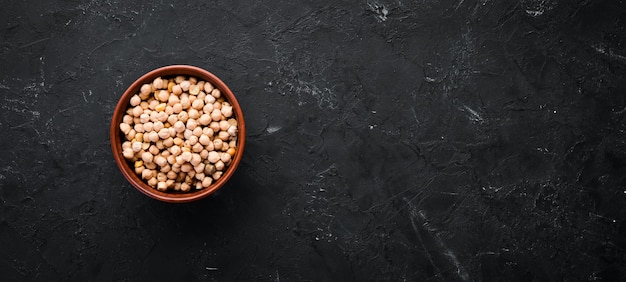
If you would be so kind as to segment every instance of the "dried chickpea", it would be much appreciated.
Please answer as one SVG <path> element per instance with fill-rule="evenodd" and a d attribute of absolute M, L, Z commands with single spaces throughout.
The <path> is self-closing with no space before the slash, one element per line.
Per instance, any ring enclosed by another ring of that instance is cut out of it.
<path fill-rule="evenodd" d="M 210 151 L 208 155 L 208 156 L 207 160 L 211 163 L 215 163 L 219 161 L 220 160 L 220 156 L 218 152 L 212 151 Z"/>
<path fill-rule="evenodd" d="M 221 97 L 221 93 L 219 89 L 215 88 L 214 88 L 211 93 L 212 96 L 216 98 L 216 99 Z"/>
<path fill-rule="evenodd" d="M 192 152 L 196 153 L 200 153 L 204 148 L 203 144 L 197 143 L 192 146 Z"/>
<path fill-rule="evenodd" d="M 220 177 L 221 179 L 221 177 L 223 173 L 222 171 L 217 171 L 213 173 L 212 176 L 214 180 L 218 180 Z"/>

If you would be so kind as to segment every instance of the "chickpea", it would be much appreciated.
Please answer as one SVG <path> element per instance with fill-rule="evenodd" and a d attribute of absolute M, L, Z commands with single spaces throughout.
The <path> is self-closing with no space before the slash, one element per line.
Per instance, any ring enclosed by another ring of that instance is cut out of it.
<path fill-rule="evenodd" d="M 175 180 L 178 174 L 175 171 L 171 170 L 168 172 L 167 173 L 167 178 L 170 179 Z"/>
<path fill-rule="evenodd" d="M 165 165 L 161 167 L 161 172 L 165 173 L 169 173 L 167 172 L 171 171 L 171 167 L 167 162 L 167 160 L 165 164 Z"/>
<path fill-rule="evenodd" d="M 186 151 L 181 154 L 182 159 L 186 162 L 190 162 L 192 158 L 192 153 L 188 151 Z"/>
<path fill-rule="evenodd" d="M 142 143 L 140 142 L 134 141 L 136 142 L 132 142 L 132 148 L 133 152 L 137 153 L 138 152 L 142 149 Z"/>
<path fill-rule="evenodd" d="M 194 119 L 194 120 L 199 118 L 200 116 L 200 112 L 198 110 L 194 109 L 190 109 L 188 113 L 189 118 Z"/>
<path fill-rule="evenodd" d="M 203 130 L 202 127 L 198 126 L 192 130 L 192 134 L 197 137 L 199 137 L 203 134 Z"/>
<path fill-rule="evenodd" d="M 199 154 L 195 153 L 192 153 L 192 156 L 189 162 L 194 166 L 196 166 L 200 164 L 202 160 L 202 159 Z"/>
<path fill-rule="evenodd" d="M 143 166 L 138 166 L 140 167 L 135 167 L 135 173 L 139 175 L 141 175 L 143 171 L 146 168 Z"/>
<path fill-rule="evenodd" d="M 192 104 L 192 108 L 193 108 L 197 110 L 202 110 L 204 106 L 204 102 L 200 99 L 195 99 L 197 100 L 194 100 Z"/>
<path fill-rule="evenodd" d="M 157 117 L 157 121 L 162 122 L 160 123 L 164 123 L 168 121 L 167 120 L 169 116 L 169 114 L 165 112 L 158 112 Z"/>
<path fill-rule="evenodd" d="M 216 101 L 215 97 L 211 96 L 212 95 L 207 95 L 204 100 L 205 104 L 206 105 L 210 104 L 211 106 L 212 109 L 213 107 L 213 105 Z"/>
<path fill-rule="evenodd" d="M 137 107 L 133 108 L 132 113 L 134 117 L 139 117 L 143 112 L 143 108 L 139 106 L 135 106 Z"/>
<path fill-rule="evenodd" d="M 174 144 L 173 138 L 171 137 L 168 138 L 163 141 L 164 146 L 168 148 L 171 148 Z"/>
<path fill-rule="evenodd" d="M 221 111 L 219 109 L 215 108 L 214 109 L 211 113 L 211 117 L 213 121 L 220 121 L 222 117 Z"/>
<path fill-rule="evenodd" d="M 221 97 L 221 93 L 219 89 L 215 88 L 214 88 L 211 93 L 212 96 L 216 98 L 216 99 Z"/>
<path fill-rule="evenodd" d="M 222 153 L 221 156 L 221 161 L 224 163 L 228 163 L 231 159 L 231 155 L 227 152 L 226 153 Z"/>
<path fill-rule="evenodd" d="M 144 169 L 142 172 L 142 176 L 141 174 L 142 179 L 151 179 L 153 176 L 153 171 L 149 169 Z"/>
<path fill-rule="evenodd" d="M 189 116 L 187 112 L 183 111 L 178 114 L 178 120 L 184 123 L 185 122 L 188 120 Z"/>
<path fill-rule="evenodd" d="M 158 121 L 157 121 L 153 123 L 152 130 L 157 132 L 164 128 L 164 124 L 162 122 Z"/>
<path fill-rule="evenodd" d="M 145 84 L 141 86 L 140 93 L 144 95 L 149 95 L 152 90 L 152 88 L 149 84 Z"/>
<path fill-rule="evenodd" d="M 204 173 L 196 173 L 195 176 L 196 179 L 202 181 L 205 177 Z"/>
<path fill-rule="evenodd" d="M 221 179 L 221 177 L 223 173 L 222 171 L 217 171 L 213 173 L 212 176 L 214 180 L 218 180 L 220 177 Z"/>
<path fill-rule="evenodd" d="M 190 102 L 189 98 L 187 94 L 182 94 L 180 100 L 180 104 L 184 110 L 189 109 L 191 105 L 191 100 Z"/>
<path fill-rule="evenodd" d="M 142 99 L 138 96 L 140 95 L 133 95 L 130 100 L 130 105 L 134 107 L 134 106 L 138 106 L 140 104 L 141 100 Z"/>
<path fill-rule="evenodd" d="M 152 131 L 153 131 L 153 123 L 151 122 L 145 122 L 147 123 L 143 123 L 143 130 L 144 132 L 148 132 L 148 133 Z"/>
<path fill-rule="evenodd" d="M 207 164 L 205 165 L 205 169 L 204 171 L 205 175 L 212 175 L 216 170 L 215 166 L 212 164 Z"/>
<path fill-rule="evenodd" d="M 196 173 L 203 173 L 205 168 L 205 164 L 201 162 L 199 164 L 194 166 L 194 171 L 195 169 Z"/>
<path fill-rule="evenodd" d="M 186 128 L 190 130 L 194 130 L 197 126 L 198 124 L 196 120 L 190 117 L 190 119 L 188 119 L 186 124 Z"/>
<path fill-rule="evenodd" d="M 220 110 L 220 114 L 221 114 L 221 110 L 222 104 L 220 101 L 216 101 L 213 105 L 214 109 L 215 111 L 215 109 Z"/>
<path fill-rule="evenodd" d="M 182 91 L 186 92 L 190 90 L 189 89 L 191 85 L 192 84 L 188 81 L 186 80 L 181 82 L 180 81 L 180 86 L 182 90 Z"/>
<path fill-rule="evenodd" d="M 207 93 L 211 93 L 213 89 L 213 87 L 211 83 L 207 82 L 205 82 L 203 87 L 205 92 Z"/>
<path fill-rule="evenodd" d="M 186 183 L 182 183 L 180 187 L 180 190 L 184 192 L 188 192 L 190 189 L 190 185 Z"/>
<path fill-rule="evenodd" d="M 203 149 L 203 151 L 202 149 L 200 153 L 199 153 L 202 159 L 205 160 L 208 158 L 208 151 Z"/>
<path fill-rule="evenodd" d="M 219 161 L 220 159 L 220 154 L 214 151 L 210 151 L 208 155 L 208 156 L 207 160 L 211 163 L 215 163 Z"/>
<path fill-rule="evenodd" d="M 198 142 L 203 145 L 205 146 L 212 142 L 208 136 L 203 134 L 202 134 L 199 139 Z"/>
<path fill-rule="evenodd" d="M 218 134 L 218 138 L 222 140 L 223 141 L 228 141 L 228 139 L 229 139 L 231 135 L 228 132 L 224 131 L 220 131 Z M 226 142 L 225 144 L 227 144 Z"/>
<path fill-rule="evenodd" d="M 170 96 L 167 90 L 163 90 L 159 91 L 156 97 L 159 101 L 163 102 L 167 102 Z"/>
<path fill-rule="evenodd" d="M 175 145 L 170 148 L 170 152 L 173 156 L 177 156 L 181 154 L 182 153 L 181 148 L 177 145 Z"/>
<path fill-rule="evenodd" d="M 159 136 L 157 132 L 153 131 L 152 130 L 149 134 L 149 140 L 152 142 L 157 142 L 159 140 Z"/>
<path fill-rule="evenodd" d="M 175 162 L 176 164 L 176 157 L 173 155 L 171 155 L 167 157 L 168 164 L 172 165 L 172 170 L 174 167 Z"/>
<path fill-rule="evenodd" d="M 220 139 L 217 139 L 213 140 L 213 143 L 215 150 L 221 150 L 223 143 L 224 142 Z"/>
<path fill-rule="evenodd" d="M 161 182 L 158 182 L 157 186 L 157 190 L 161 191 L 165 191 L 167 190 L 167 186 L 165 182 L 163 181 L 159 181 Z"/>
<path fill-rule="evenodd" d="M 142 124 L 138 123 L 134 125 L 134 130 L 139 133 L 143 133 L 145 130 L 144 131 L 144 126 Z"/>
<path fill-rule="evenodd" d="M 208 188 L 212 183 L 213 179 L 210 177 L 205 177 L 202 181 L 202 185 L 204 188 Z"/>
<path fill-rule="evenodd" d="M 158 182 L 156 178 L 154 177 L 152 178 L 147 181 L 148 185 L 153 186 L 151 187 L 155 187 L 156 186 Z"/>
<path fill-rule="evenodd" d="M 181 113 L 183 109 L 182 105 L 179 103 L 172 106 L 172 108 L 173 112 L 176 113 Z"/>
<path fill-rule="evenodd" d="M 226 120 L 222 120 L 218 122 L 219 126 L 219 129 L 223 131 L 225 131 L 229 128 L 230 124 Z"/>
<path fill-rule="evenodd" d="M 221 112 L 224 117 L 228 118 L 232 116 L 233 112 L 232 109 L 233 111 L 232 107 L 228 106 L 227 107 L 223 107 L 221 108 Z"/>
<path fill-rule="evenodd" d="M 123 156 L 127 159 L 132 159 L 134 156 L 134 151 L 130 148 L 125 148 L 127 149 L 123 149 Z"/>
<path fill-rule="evenodd" d="M 172 87 L 172 90 L 173 94 L 177 95 L 181 95 L 183 91 L 182 90 L 181 86 L 177 84 Z"/>
<path fill-rule="evenodd" d="M 227 129 L 227 133 L 231 136 L 236 136 L 238 131 L 236 126 L 231 126 Z"/>
<path fill-rule="evenodd" d="M 131 128 L 131 126 L 129 124 L 125 123 L 120 123 L 120 129 L 124 134 L 128 134 L 130 132 Z"/>
<path fill-rule="evenodd" d="M 156 145 L 151 145 L 148 150 L 148 152 L 149 152 L 154 156 L 159 154 L 160 150 Z"/>
<path fill-rule="evenodd" d="M 203 144 L 197 143 L 192 146 L 192 152 L 196 153 L 200 153 L 204 148 Z"/>
<path fill-rule="evenodd" d="M 156 177 L 159 182 L 163 182 L 167 180 L 167 177 L 165 173 L 159 172 L 158 172 L 156 176 Z"/>
<path fill-rule="evenodd" d="M 209 126 L 210 129 L 214 131 L 212 132 L 218 132 L 220 130 L 219 123 L 217 122 L 211 122 Z"/>
<path fill-rule="evenodd" d="M 170 138 L 170 131 L 168 129 L 164 128 L 162 128 L 158 133 L 159 138 L 164 139 Z"/>
<path fill-rule="evenodd" d="M 192 165 L 189 163 L 185 163 L 181 165 L 181 170 L 182 172 L 186 172 L 188 173 L 192 171 Z"/>
<path fill-rule="evenodd" d="M 163 81 L 159 76 L 158 78 L 154 79 L 153 83 L 153 87 L 156 89 L 162 89 L 163 87 Z"/>
<path fill-rule="evenodd" d="M 167 121 L 169 123 L 172 125 L 174 125 L 178 120 L 178 119 L 177 115 L 172 114 L 168 116 Z"/>
<path fill-rule="evenodd" d="M 223 170 L 225 166 L 224 162 L 223 162 L 220 160 L 215 163 L 215 167 L 217 171 L 221 171 Z"/>
<path fill-rule="evenodd" d="M 159 104 L 160 104 L 158 100 L 153 99 L 151 100 L 150 101 L 148 105 L 149 105 L 148 107 L 149 109 L 154 111 Z"/>
<path fill-rule="evenodd" d="M 167 159 L 164 157 L 160 155 L 158 155 L 154 157 L 154 163 L 161 167 L 165 166 L 167 163 Z"/>
<path fill-rule="evenodd" d="M 189 88 L 189 93 L 193 95 L 195 95 L 199 94 L 200 90 L 200 89 L 199 85 L 191 85 Z"/>
<path fill-rule="evenodd" d="M 214 143 L 212 141 L 207 145 L 206 144 L 205 149 L 208 151 L 214 151 L 215 149 Z"/>
<path fill-rule="evenodd" d="M 177 137 L 175 137 L 174 140 L 174 144 L 180 146 L 185 142 L 181 139 L 183 138 Z"/>
<path fill-rule="evenodd" d="M 178 120 L 174 125 L 174 130 L 178 133 L 184 132 L 185 130 L 185 125 L 182 121 Z"/>

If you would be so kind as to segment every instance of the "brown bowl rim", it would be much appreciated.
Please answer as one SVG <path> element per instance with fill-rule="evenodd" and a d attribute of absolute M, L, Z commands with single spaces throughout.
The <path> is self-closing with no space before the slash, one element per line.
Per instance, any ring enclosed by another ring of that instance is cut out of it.
<path fill-rule="evenodd" d="M 214 74 L 208 71 L 198 67 L 190 65 L 170 65 L 155 69 L 143 75 L 132 83 L 121 96 L 112 115 L 110 130 L 110 140 L 112 148 L 112 152 L 116 163 L 125 178 L 129 181 L 131 185 L 144 194 L 150 197 L 164 202 L 175 203 L 183 203 L 200 200 L 215 192 L 225 185 L 235 172 L 242 158 L 245 146 L 245 124 L 242 110 L 235 96 L 228 86 Z M 238 147 L 232 162 L 220 179 L 213 183 L 210 187 L 190 193 L 166 193 L 157 190 L 144 183 L 131 167 L 122 154 L 121 143 L 121 133 L 119 129 L 119 125 L 128 106 L 130 98 L 139 91 L 143 84 L 152 82 L 157 77 L 175 76 L 176 75 L 193 76 L 200 80 L 208 81 L 221 90 L 222 95 L 225 95 L 228 101 L 232 105 L 238 124 Z"/>

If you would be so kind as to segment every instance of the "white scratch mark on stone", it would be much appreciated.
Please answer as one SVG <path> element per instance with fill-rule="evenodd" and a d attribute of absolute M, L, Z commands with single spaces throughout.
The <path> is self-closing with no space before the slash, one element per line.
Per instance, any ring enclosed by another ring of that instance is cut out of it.
<path fill-rule="evenodd" d="M 605 44 L 595 44 L 591 46 L 595 51 L 603 55 L 605 55 L 609 57 L 614 59 L 619 60 L 626 62 L 626 56 L 614 53 L 612 49 L 608 49 L 603 45 Z"/>
<path fill-rule="evenodd" d="M 415 233 L 422 241 L 421 236 L 417 226 L 416 222 L 420 223 L 423 228 L 430 233 L 432 238 L 434 238 L 437 244 L 442 250 L 443 248 L 443 253 L 456 268 L 456 273 L 459 278 L 464 281 L 469 281 L 469 275 L 458 259 L 455 254 L 443 241 L 437 234 L 437 230 L 432 226 L 428 223 L 429 221 L 426 214 L 423 210 L 418 210 L 416 206 L 412 202 L 405 198 L 404 200 L 407 204 L 409 208 L 409 215 L 411 223 Z M 428 255 L 431 263 L 436 270 L 437 268 L 429 254 Z"/>
<path fill-rule="evenodd" d="M 417 124 L 418 122 L 419 124 L 419 121 L 417 117 L 416 112 L 414 108 L 415 107 L 411 107 L 411 110 L 414 118 Z"/>
<path fill-rule="evenodd" d="M 537 17 L 541 16 L 546 12 L 554 8 L 551 4 L 549 0 L 528 0 L 523 2 L 525 2 L 525 10 L 526 14 L 533 17 Z"/>
<path fill-rule="evenodd" d="M 281 129 L 283 128 L 279 126 L 270 126 L 265 130 L 270 134 L 272 134 L 280 130 Z"/>
<path fill-rule="evenodd" d="M 375 2 L 368 2 L 367 4 L 369 8 L 369 10 L 373 12 L 378 22 L 383 22 L 387 20 L 389 14 L 389 10 L 383 5 L 379 3 Z"/>
<path fill-rule="evenodd" d="M 468 117 L 471 121 L 478 122 L 483 122 L 484 120 L 480 114 L 476 111 L 472 109 L 466 105 L 463 105 L 463 109 L 469 113 L 469 117 Z"/>
<path fill-rule="evenodd" d="M 40 67 L 40 81 L 41 79 L 40 85 L 41 87 L 45 87 L 45 78 L 44 67 L 45 63 L 44 58 L 43 56 L 39 58 L 40 62 L 41 62 Z"/>

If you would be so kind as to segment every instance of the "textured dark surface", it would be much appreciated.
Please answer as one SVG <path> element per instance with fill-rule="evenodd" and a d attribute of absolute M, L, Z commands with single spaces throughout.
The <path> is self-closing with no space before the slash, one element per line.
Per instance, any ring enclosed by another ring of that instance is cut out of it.
<path fill-rule="evenodd" d="M 612 281 L 626 279 L 626 124 L 626 5 L 619 1 L 495 0 L 413 1 L 315 1 L 298 3 L 275 1 L 225 1 L 188 4 L 148 1 L 2 1 L 0 36 L 0 280 L 156 280 L 357 281 L 371 280 L 410 281 L 560 281 Z M 203 201 L 181 205 L 161 203 L 142 195 L 127 183 L 115 165 L 109 145 L 108 126 L 116 101 L 130 83 L 147 71 L 168 64 L 192 64 L 206 69 L 221 77 L 233 90 L 243 107 L 249 133 L 243 164 L 225 188 Z"/>

